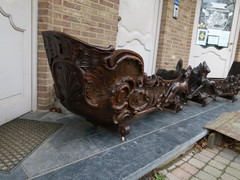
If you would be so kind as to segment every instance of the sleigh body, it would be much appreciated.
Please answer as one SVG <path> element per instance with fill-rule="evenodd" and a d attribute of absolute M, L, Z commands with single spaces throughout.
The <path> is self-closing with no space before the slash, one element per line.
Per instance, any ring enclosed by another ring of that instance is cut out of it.
<path fill-rule="evenodd" d="M 115 50 L 112 46 L 105 48 L 90 45 L 63 33 L 51 31 L 43 32 L 44 42 L 50 68 L 53 77 L 56 94 L 63 106 L 73 113 L 81 115 L 93 124 L 101 126 L 107 129 L 118 133 L 123 137 L 130 132 L 130 128 L 125 121 L 153 110 L 161 110 L 165 108 L 170 108 L 178 111 L 182 109 L 182 106 L 178 92 L 181 89 L 187 88 L 187 84 L 188 78 L 179 78 L 172 80 L 165 80 L 156 75 L 148 76 L 144 73 L 144 66 L 142 57 L 133 51 L 127 50 Z"/>

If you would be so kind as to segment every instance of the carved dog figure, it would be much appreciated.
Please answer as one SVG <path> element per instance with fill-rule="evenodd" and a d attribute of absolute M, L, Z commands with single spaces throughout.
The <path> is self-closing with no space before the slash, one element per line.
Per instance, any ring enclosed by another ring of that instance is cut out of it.
<path fill-rule="evenodd" d="M 181 59 L 179 59 L 177 65 L 176 64 L 176 69 L 174 70 L 158 69 L 156 73 L 156 75 L 161 77 L 166 80 L 171 80 L 179 78 L 184 72 L 182 71 L 184 71 L 183 68 L 183 60 Z"/>

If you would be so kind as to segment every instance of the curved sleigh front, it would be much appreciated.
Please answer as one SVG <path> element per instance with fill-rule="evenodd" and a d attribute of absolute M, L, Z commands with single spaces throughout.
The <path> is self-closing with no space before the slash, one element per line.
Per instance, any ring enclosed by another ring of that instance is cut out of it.
<path fill-rule="evenodd" d="M 158 109 L 161 110 L 165 107 L 170 107 L 177 111 L 181 110 L 182 108 L 178 91 L 184 88 L 188 88 L 187 83 L 188 79 L 187 75 L 182 78 L 171 80 L 164 80 L 156 75 L 148 76 L 144 73 L 144 66 L 142 57 L 133 51 L 127 50 L 115 50 L 112 46 L 105 48 L 90 45 L 63 33 L 51 31 L 45 31 L 43 36 L 49 64 L 52 73 L 56 95 L 60 100 L 63 106 L 72 112 L 86 117 L 88 121 L 105 128 L 119 133 L 123 137 L 130 132 L 130 127 L 126 124 L 126 120 L 147 112 Z M 190 70 L 186 72 L 190 74 Z"/>

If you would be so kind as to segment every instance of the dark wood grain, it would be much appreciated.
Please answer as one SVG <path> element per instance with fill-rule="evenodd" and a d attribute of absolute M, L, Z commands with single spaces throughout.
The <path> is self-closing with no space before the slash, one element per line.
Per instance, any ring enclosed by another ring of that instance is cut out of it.
<path fill-rule="evenodd" d="M 177 79 L 165 80 L 158 75 L 147 76 L 144 72 L 144 65 L 142 57 L 138 54 L 129 50 L 115 50 L 111 45 L 107 48 L 93 46 L 82 41 L 60 32 L 48 31 L 43 32 L 44 42 L 49 64 L 53 77 L 56 94 L 63 105 L 70 111 L 77 114 L 85 116 L 88 121 L 112 131 L 116 132 L 123 136 L 127 135 L 130 131 L 129 125 L 127 125 L 126 120 L 154 110 L 162 110 L 167 107 L 176 111 L 182 110 L 181 93 L 182 89 L 188 89 L 188 82 L 191 71 L 190 66 L 183 76 L 175 78 Z"/>
<path fill-rule="evenodd" d="M 187 100 L 189 100 L 202 104 L 202 106 L 205 106 L 209 104 L 209 98 L 223 97 L 224 98 L 231 99 L 233 102 L 237 100 L 236 94 L 237 95 L 240 89 L 240 69 L 232 67 L 231 70 L 230 75 L 225 78 L 207 78 L 208 73 L 210 73 L 210 69 L 205 61 L 204 62 L 199 64 L 197 67 L 193 68 L 190 74 L 188 84 L 188 88 L 184 91 L 182 93 L 181 100 L 187 102 Z M 176 70 L 173 70 L 159 69 L 156 74 L 161 77 L 165 77 L 166 79 L 170 79 L 177 78 L 183 76 L 186 71 L 182 67 L 182 60 L 179 60 L 176 67 Z M 233 66 L 235 65 L 236 67 L 236 63 L 234 63 Z"/>

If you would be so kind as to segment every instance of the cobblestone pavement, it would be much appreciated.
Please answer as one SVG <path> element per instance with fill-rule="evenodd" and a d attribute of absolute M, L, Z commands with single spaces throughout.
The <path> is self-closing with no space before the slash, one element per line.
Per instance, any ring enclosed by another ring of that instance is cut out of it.
<path fill-rule="evenodd" d="M 227 180 L 240 180 L 240 153 L 231 150 L 226 148 L 214 147 L 216 148 L 208 148 L 201 150 L 203 151 L 190 150 L 183 155 L 179 157 L 175 160 L 167 165 L 161 168 L 158 173 L 163 174 L 169 179 L 172 180 L 188 179 L 193 180 L 214 180 L 218 179 Z"/>

